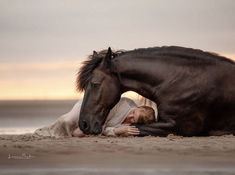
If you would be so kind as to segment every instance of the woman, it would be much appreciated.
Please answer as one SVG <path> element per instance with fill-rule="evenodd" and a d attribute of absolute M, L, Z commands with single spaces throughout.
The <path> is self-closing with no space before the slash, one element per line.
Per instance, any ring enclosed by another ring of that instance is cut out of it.
<path fill-rule="evenodd" d="M 134 136 L 139 134 L 139 130 L 130 124 L 146 124 L 151 123 L 155 121 L 157 116 L 153 108 L 148 106 L 140 106 L 138 107 L 136 103 L 132 100 L 128 98 L 121 98 L 120 100 L 113 108 L 110 112 L 103 126 L 102 134 L 108 136 Z M 44 127 L 36 130 L 34 135 L 43 136 L 58 137 L 65 136 L 72 137 L 72 136 L 76 137 L 80 137 L 84 136 L 83 132 L 80 129 L 78 125 L 80 111 L 82 100 L 79 100 L 74 106 L 71 111 L 58 118 L 55 123 L 49 126 Z"/>

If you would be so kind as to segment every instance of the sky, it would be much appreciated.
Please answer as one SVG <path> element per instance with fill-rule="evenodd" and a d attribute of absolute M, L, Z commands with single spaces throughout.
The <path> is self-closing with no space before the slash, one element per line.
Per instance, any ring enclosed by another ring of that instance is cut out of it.
<path fill-rule="evenodd" d="M 235 0 L 117 0 L 42 0 L 38 1 L 34 0 L 0 0 L 0 100 L 11 99 L 77 99 L 82 95 L 76 91 L 75 80 L 76 82 L 76 74 L 81 64 L 93 50 L 107 49 L 110 45 L 113 49 L 122 49 L 129 50 L 137 48 L 170 45 L 176 45 L 195 48 L 218 53 L 225 56 L 235 59 Z"/>

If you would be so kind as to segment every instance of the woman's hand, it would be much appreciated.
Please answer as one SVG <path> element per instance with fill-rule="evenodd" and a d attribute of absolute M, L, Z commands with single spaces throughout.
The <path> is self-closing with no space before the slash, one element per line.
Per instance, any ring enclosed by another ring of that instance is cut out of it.
<path fill-rule="evenodd" d="M 119 126 L 121 127 L 114 128 L 114 133 L 119 136 L 134 136 L 139 135 L 140 131 L 135 126 L 123 125 Z"/>

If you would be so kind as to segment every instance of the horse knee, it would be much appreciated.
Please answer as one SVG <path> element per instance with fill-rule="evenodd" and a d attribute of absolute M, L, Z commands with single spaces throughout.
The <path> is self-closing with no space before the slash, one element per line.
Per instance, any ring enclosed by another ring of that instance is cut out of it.
<path fill-rule="evenodd" d="M 179 134 L 184 136 L 188 136 L 191 137 L 189 136 L 201 135 L 199 134 L 203 132 L 204 120 L 204 118 L 203 117 L 198 115 L 193 115 L 195 116 L 190 117 L 185 121 L 181 123 L 178 130 L 179 130 Z"/>
<path fill-rule="evenodd" d="M 201 131 L 201 129 L 197 126 L 195 126 L 195 124 L 191 122 L 187 122 L 189 123 L 186 123 L 181 127 L 179 131 L 180 133 L 180 135 L 186 136 L 188 137 L 198 135 Z"/>

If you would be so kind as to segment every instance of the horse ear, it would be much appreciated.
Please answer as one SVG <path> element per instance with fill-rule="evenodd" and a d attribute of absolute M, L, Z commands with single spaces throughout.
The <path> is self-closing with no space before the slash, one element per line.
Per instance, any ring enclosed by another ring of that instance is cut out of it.
<path fill-rule="evenodd" d="M 95 51 L 93 51 L 93 57 L 97 57 L 98 55 L 99 54 Z"/>
<path fill-rule="evenodd" d="M 106 68 L 110 68 L 111 61 L 112 55 L 112 51 L 110 47 L 109 47 L 105 57 L 103 59 L 102 63 L 102 67 Z"/>

